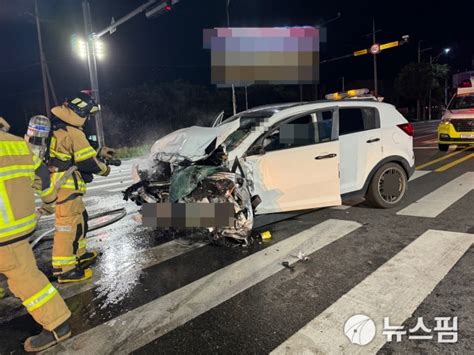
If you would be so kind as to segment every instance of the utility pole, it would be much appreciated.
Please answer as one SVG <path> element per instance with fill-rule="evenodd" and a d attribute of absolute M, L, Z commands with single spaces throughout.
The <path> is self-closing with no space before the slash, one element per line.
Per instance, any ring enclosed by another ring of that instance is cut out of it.
<path fill-rule="evenodd" d="M 377 54 L 373 54 L 373 60 L 374 80 L 374 95 L 377 96 L 378 94 L 378 86 L 377 67 Z M 375 19 L 373 19 L 372 38 L 372 43 L 375 44 L 376 42 L 376 34 L 375 23 Z"/>
<path fill-rule="evenodd" d="M 236 115 L 237 111 L 236 97 L 235 90 L 235 86 L 236 85 L 232 84 L 232 96 L 233 110 L 233 114 Z M 226 9 L 227 15 L 227 24 L 229 28 L 230 26 L 230 18 L 229 9 L 231 0 L 227 0 L 227 5 Z"/>
<path fill-rule="evenodd" d="M 341 77 L 342 81 L 342 92 L 346 91 L 345 90 L 345 77 L 343 76 Z"/>
<path fill-rule="evenodd" d="M 85 32 L 87 47 L 87 59 L 90 79 L 92 94 L 92 96 L 100 107 L 100 97 L 98 80 L 97 63 L 95 40 L 95 36 L 92 29 L 92 23 L 90 7 L 88 0 L 83 0 L 82 4 L 84 21 Z M 94 114 L 97 136 L 97 140 L 100 147 L 104 146 L 105 142 L 101 110 Z"/>
<path fill-rule="evenodd" d="M 432 81 L 430 84 L 429 91 L 428 114 L 428 120 L 431 120 L 432 116 Z M 433 59 L 432 55 L 430 55 L 430 61 L 429 61 L 431 70 L 432 72 L 432 67 Z M 433 80 L 432 78 L 431 80 Z"/>
<path fill-rule="evenodd" d="M 48 87 L 47 78 L 47 74 L 46 61 L 43 49 L 41 30 L 39 15 L 38 6 L 37 0 L 35 0 L 35 13 L 37 32 L 39 49 L 40 55 L 40 59 L 42 75 L 43 88 L 45 108 L 47 117 L 51 116 L 50 109 L 51 109 L 50 104 Z"/>

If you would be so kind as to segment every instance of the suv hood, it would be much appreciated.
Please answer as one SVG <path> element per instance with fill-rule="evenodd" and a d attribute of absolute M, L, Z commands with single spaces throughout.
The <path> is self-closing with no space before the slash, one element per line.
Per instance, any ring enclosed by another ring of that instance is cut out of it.
<path fill-rule="evenodd" d="M 193 126 L 175 131 L 161 138 L 154 143 L 151 149 L 151 154 L 159 160 L 172 163 L 187 160 L 194 162 L 205 158 L 211 154 L 218 147 L 233 130 L 234 124 L 230 123 L 216 127 L 207 127 Z"/>

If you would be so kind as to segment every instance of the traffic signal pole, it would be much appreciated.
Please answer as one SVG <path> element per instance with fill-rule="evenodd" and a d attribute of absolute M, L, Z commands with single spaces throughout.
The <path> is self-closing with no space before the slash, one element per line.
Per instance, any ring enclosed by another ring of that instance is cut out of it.
<path fill-rule="evenodd" d="M 83 0 L 82 2 L 84 22 L 86 42 L 87 44 L 87 58 L 92 94 L 97 103 L 100 105 L 100 97 L 98 76 L 97 67 L 97 56 L 95 42 L 97 40 L 108 33 L 112 34 L 116 29 L 118 27 L 142 12 L 149 11 L 152 17 L 151 13 L 162 8 L 166 8 L 179 2 L 181 0 L 171 0 L 163 1 L 156 7 L 152 9 L 152 5 L 158 2 L 158 0 L 150 0 L 135 9 L 118 20 L 112 22 L 112 24 L 104 29 L 96 33 L 93 32 L 91 14 L 89 2 L 88 0 Z M 103 128 L 102 115 L 100 109 L 95 115 L 95 119 L 98 143 L 101 147 L 105 144 L 105 140 Z"/>
<path fill-rule="evenodd" d="M 85 32 L 87 47 L 87 59 L 90 79 L 92 94 L 93 97 L 99 106 L 101 101 L 99 89 L 97 65 L 97 60 L 95 42 L 95 37 L 92 30 L 92 24 L 90 8 L 88 0 L 83 0 L 82 7 L 83 5 L 83 11 Z M 94 114 L 97 136 L 97 141 L 100 147 L 105 146 L 105 140 L 103 128 L 102 116 L 101 109 L 98 112 Z"/>

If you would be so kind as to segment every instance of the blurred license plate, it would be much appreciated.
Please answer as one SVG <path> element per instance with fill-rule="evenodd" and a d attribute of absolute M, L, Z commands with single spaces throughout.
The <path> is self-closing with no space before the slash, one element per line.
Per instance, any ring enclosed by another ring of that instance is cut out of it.
<path fill-rule="evenodd" d="M 470 139 L 474 139 L 474 133 L 470 133 L 472 134 L 461 134 L 461 138 L 463 139 L 465 138 Z"/>

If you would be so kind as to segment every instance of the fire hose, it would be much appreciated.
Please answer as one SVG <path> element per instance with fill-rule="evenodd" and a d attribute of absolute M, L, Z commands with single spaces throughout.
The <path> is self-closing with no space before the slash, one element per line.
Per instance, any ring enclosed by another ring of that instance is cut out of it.
<path fill-rule="evenodd" d="M 114 217 L 100 223 L 94 224 L 88 229 L 89 232 L 97 230 L 103 228 L 112 224 L 120 220 L 125 217 L 127 213 L 125 208 L 121 208 L 102 212 L 90 216 L 89 221 L 103 217 L 116 214 Z M 53 228 L 46 231 L 36 238 L 31 244 L 33 249 L 40 241 L 44 240 L 44 241 L 52 239 L 52 234 L 56 228 Z M 44 238 L 49 235 L 47 239 Z"/>

